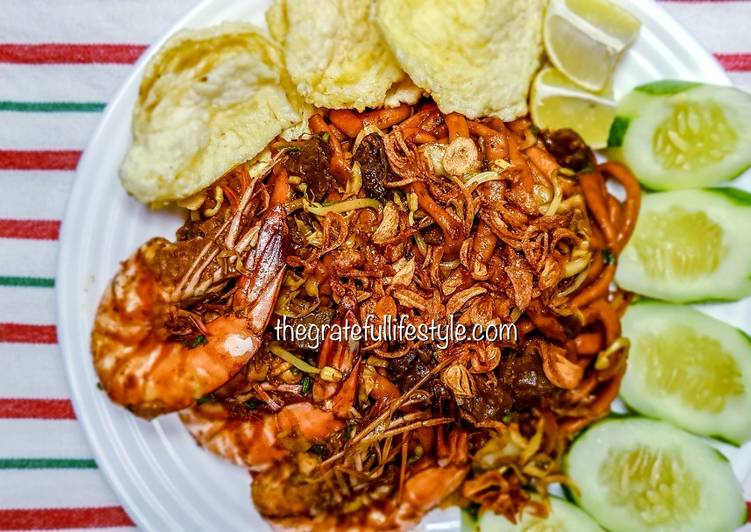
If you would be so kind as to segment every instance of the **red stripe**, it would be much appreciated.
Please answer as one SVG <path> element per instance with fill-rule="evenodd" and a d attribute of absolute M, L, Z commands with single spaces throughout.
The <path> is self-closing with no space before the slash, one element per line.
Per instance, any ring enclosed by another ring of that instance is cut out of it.
<path fill-rule="evenodd" d="M 0 238 L 13 238 L 43 240 L 57 240 L 59 236 L 61 222 L 54 220 L 28 220 L 0 219 Z"/>
<path fill-rule="evenodd" d="M 74 44 L 56 43 L 34 44 L 9 44 L 0 44 L 0 63 L 29 64 L 132 64 L 137 60 L 146 48 L 146 45 L 124 44 Z"/>
<path fill-rule="evenodd" d="M 0 323 L 0 343 L 20 343 L 43 344 L 53 344 L 57 343 L 56 327 L 53 325 L 38 325 L 10 323 Z"/>
<path fill-rule="evenodd" d="M 45 151 L 35 150 L 0 150 L 0 169 L 7 170 L 75 170 L 82 152 L 75 150 L 49 150 Z"/>
<path fill-rule="evenodd" d="M 751 71 L 751 53 L 716 53 L 715 56 L 727 71 L 743 72 Z"/>
<path fill-rule="evenodd" d="M 36 419 L 59 420 L 68 420 L 75 419 L 75 414 L 71 402 L 66 399 L 0 399 L 0 419 Z"/>
<path fill-rule="evenodd" d="M 84 508 L 27 509 L 14 509 L 0 510 L 0 530 L 46 530 L 76 528 L 98 528 L 130 526 L 135 526 L 133 522 L 122 508 L 114 506 L 112 507 Z"/>

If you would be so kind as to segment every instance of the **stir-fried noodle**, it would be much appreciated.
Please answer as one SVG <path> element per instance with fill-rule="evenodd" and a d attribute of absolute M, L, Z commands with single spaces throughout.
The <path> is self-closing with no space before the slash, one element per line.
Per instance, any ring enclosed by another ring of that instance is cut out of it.
<path fill-rule="evenodd" d="M 572 131 L 537 131 L 526 118 L 506 124 L 497 119 L 469 120 L 458 114 L 443 115 L 432 102 L 358 114 L 344 109 L 317 114 L 310 119 L 311 133 L 293 142 L 278 140 L 271 145 L 271 162 L 262 170 L 235 169 L 203 193 L 185 202 L 191 215 L 162 260 L 158 252 L 148 265 L 178 289 L 160 323 L 163 337 L 187 347 L 189 353 L 210 341 L 212 321 L 237 312 L 237 293 L 255 294 L 252 282 L 263 268 L 258 244 L 269 241 L 268 214 L 284 208 L 287 223 L 272 230 L 284 248 L 264 246 L 283 259 L 284 275 L 259 349 L 229 381 L 181 415 L 200 444 L 253 470 L 252 497 L 261 514 L 279 524 L 307 528 L 345 526 L 389 529 L 407 527 L 440 502 L 479 507 L 515 519 L 523 509 L 545 515 L 548 485 L 568 482 L 561 473 L 561 459 L 573 435 L 608 413 L 624 373 L 628 344 L 621 336 L 620 319 L 630 296 L 610 289 L 618 257 L 633 229 L 639 207 L 639 187 L 629 171 L 617 163 L 598 164 L 589 148 Z M 351 325 L 403 316 L 410 325 L 453 322 L 467 326 L 514 324 L 518 338 L 460 340 L 440 347 L 430 340 L 325 338 L 320 346 L 306 338 L 279 339 L 274 330 L 280 319 L 295 326 Z M 623 202 L 607 190 L 607 181 L 618 182 L 626 193 Z"/>

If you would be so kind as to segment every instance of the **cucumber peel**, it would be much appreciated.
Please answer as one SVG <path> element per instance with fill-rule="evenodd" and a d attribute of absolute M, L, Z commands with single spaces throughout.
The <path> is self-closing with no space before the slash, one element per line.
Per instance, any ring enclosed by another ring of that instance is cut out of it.
<path fill-rule="evenodd" d="M 616 116 L 611 126 L 607 144 L 609 148 L 617 148 L 622 146 L 631 121 L 630 117 L 620 116 Z"/>
<path fill-rule="evenodd" d="M 717 187 L 705 189 L 706 191 L 720 195 L 730 200 L 737 205 L 743 207 L 751 207 L 751 193 L 744 190 L 730 187 Z"/>
<path fill-rule="evenodd" d="M 513 532 L 518 531 L 533 532 L 603 532 L 602 528 L 586 513 L 576 506 L 560 498 L 550 496 L 549 500 L 550 504 L 550 512 L 547 518 L 536 517 L 526 513 L 518 519 L 516 524 L 510 522 L 506 517 L 489 512 L 484 512 L 476 521 L 464 510 L 462 518 L 462 532 Z"/>
<path fill-rule="evenodd" d="M 638 87 L 619 102 L 616 109 L 616 117 L 611 127 L 608 142 L 610 158 L 626 163 L 645 187 L 655 190 L 672 190 L 708 186 L 734 178 L 751 166 L 751 95 L 735 88 L 672 80 L 663 80 Z"/>
<path fill-rule="evenodd" d="M 691 89 L 700 85 L 700 83 L 680 80 L 661 80 L 637 86 L 634 90 L 638 92 L 644 93 L 655 96 L 666 95 L 673 95 Z"/>

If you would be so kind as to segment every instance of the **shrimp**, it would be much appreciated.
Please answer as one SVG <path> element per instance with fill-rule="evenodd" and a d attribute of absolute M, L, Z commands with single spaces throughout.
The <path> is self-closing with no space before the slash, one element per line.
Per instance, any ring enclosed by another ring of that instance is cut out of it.
<path fill-rule="evenodd" d="M 241 466 L 257 471 L 264 469 L 290 455 L 287 448 L 306 449 L 312 444 L 324 442 L 346 427 L 340 419 L 348 417 L 358 387 L 360 361 L 354 362 L 353 357 L 357 350 L 357 343 L 344 340 L 334 341 L 329 333 L 320 351 L 319 366 L 333 368 L 345 376 L 341 382 L 329 382 L 316 377 L 313 389 L 313 402 L 299 402 L 280 406 L 269 403 L 274 412 L 259 416 L 242 412 L 237 416 L 235 410 L 220 403 L 208 403 L 182 411 L 180 415 L 182 421 L 199 444 L 215 454 Z M 261 390 L 262 386 L 255 387 L 241 371 L 233 380 L 214 394 L 219 399 L 254 389 Z M 350 310 L 343 319 L 337 319 L 336 324 L 357 322 Z"/>
<path fill-rule="evenodd" d="M 258 242 L 254 252 L 248 254 L 229 305 L 218 317 L 206 323 L 194 319 L 201 333 L 192 343 L 175 341 L 168 326 L 169 319 L 180 311 L 180 305 L 196 295 L 196 281 L 190 281 L 188 290 L 172 271 L 185 253 L 183 242 L 173 244 L 163 239 L 153 239 L 143 245 L 123 263 L 105 292 L 96 314 L 91 343 L 94 363 L 102 387 L 113 402 L 125 406 L 138 416 L 149 418 L 188 407 L 197 399 L 219 388 L 243 367 L 258 350 L 263 332 L 269 322 L 285 272 L 284 255 L 287 243 L 286 215 L 282 206 L 267 211 L 258 230 Z M 208 244 L 183 278 L 201 279 L 201 262 L 204 272 L 210 264 L 209 281 L 214 282 L 221 270 L 214 258 L 220 254 L 219 250 L 208 252 Z M 228 244 L 232 244 L 244 211 L 243 202 L 251 195 L 248 189 L 235 216 L 225 223 Z M 239 242 L 246 246 L 250 238 L 242 237 Z"/>
<path fill-rule="evenodd" d="M 275 529 L 302 531 L 369 531 L 382 530 L 395 531 L 411 529 L 430 511 L 459 489 L 469 471 L 468 439 L 465 431 L 457 428 L 444 438 L 442 428 L 422 429 L 431 441 L 437 441 L 437 458 L 425 456 L 408 465 L 404 453 L 400 474 L 394 469 L 380 477 L 370 478 L 364 470 L 348 477 L 341 474 L 349 469 L 326 468 L 319 458 L 306 453 L 298 453 L 296 460 L 286 460 L 262 472 L 254 474 L 251 486 L 251 496 L 256 507 Z M 408 438 L 401 447 L 406 451 Z M 421 444 L 425 438 L 417 437 Z"/>
<path fill-rule="evenodd" d="M 395 493 L 388 494 L 384 485 L 372 487 L 357 495 L 356 500 L 342 501 L 336 490 L 336 481 L 331 475 L 311 476 L 301 475 L 296 464 L 288 461 L 253 476 L 251 495 L 256 507 L 276 530 L 351 532 L 358 531 L 396 531 L 412 529 L 428 513 L 459 488 L 468 472 L 467 466 L 457 464 L 441 467 L 426 458 L 414 464 L 408 474 L 400 496 Z M 342 507 L 359 508 L 339 516 Z M 335 509 L 335 512 L 327 512 L 326 509 Z"/>
<path fill-rule="evenodd" d="M 181 420 L 199 445 L 220 457 L 253 471 L 262 471 L 290 455 L 285 443 L 296 442 L 295 447 L 304 449 L 315 443 L 323 442 L 331 435 L 343 429 L 345 425 L 334 418 L 333 414 L 320 409 L 307 402 L 288 404 L 276 412 L 246 419 L 237 419 L 220 403 L 195 406 L 180 413 Z"/>

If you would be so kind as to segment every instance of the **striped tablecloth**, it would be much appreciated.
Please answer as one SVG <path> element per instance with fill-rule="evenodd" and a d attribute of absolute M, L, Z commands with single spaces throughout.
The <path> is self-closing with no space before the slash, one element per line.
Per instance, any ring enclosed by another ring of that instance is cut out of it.
<path fill-rule="evenodd" d="M 58 233 L 68 195 L 74 180 L 77 161 L 106 104 L 146 46 L 162 34 L 198 0 L 0 0 L 0 530 L 67 529 L 132 529 L 133 525 L 96 465 L 72 409 L 56 338 L 54 294 Z M 662 1 L 663 6 L 691 31 L 721 61 L 737 84 L 751 91 L 751 1 L 705 0 Z"/>

